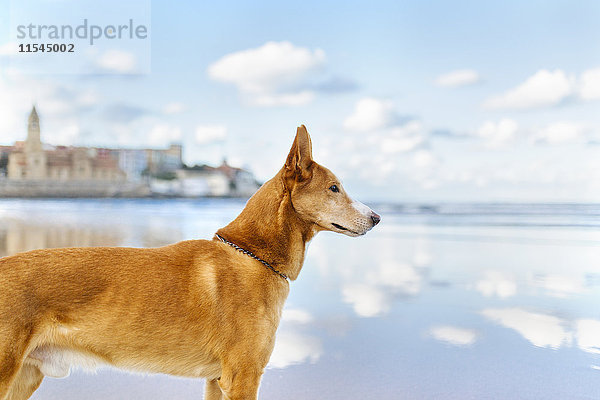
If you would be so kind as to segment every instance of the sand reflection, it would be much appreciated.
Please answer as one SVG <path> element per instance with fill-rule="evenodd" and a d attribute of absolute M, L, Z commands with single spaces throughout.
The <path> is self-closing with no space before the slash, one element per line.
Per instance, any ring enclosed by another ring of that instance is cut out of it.
<path fill-rule="evenodd" d="M 35 249 L 48 248 L 90 246 L 115 246 L 123 243 L 123 235 L 117 230 L 106 227 L 96 227 L 71 225 L 67 224 L 63 225 L 15 219 L 0 219 L 0 257 L 12 255 L 21 252 Z"/>

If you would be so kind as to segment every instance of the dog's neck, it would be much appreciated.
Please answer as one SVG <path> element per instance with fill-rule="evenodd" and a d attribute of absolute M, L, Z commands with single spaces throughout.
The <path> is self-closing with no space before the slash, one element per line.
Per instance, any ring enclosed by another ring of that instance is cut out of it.
<path fill-rule="evenodd" d="M 216 232 L 227 240 L 252 253 L 273 265 L 276 269 L 285 274 L 293 281 L 297 278 L 303 265 L 306 245 L 317 232 L 313 224 L 303 221 L 297 214 L 293 207 L 289 192 L 282 184 L 281 173 L 266 183 L 251 197 L 239 216 L 226 226 Z"/>

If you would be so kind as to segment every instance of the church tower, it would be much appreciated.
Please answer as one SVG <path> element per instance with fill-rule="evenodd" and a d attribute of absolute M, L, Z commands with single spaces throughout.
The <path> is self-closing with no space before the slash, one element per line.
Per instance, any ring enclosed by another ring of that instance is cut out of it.
<path fill-rule="evenodd" d="M 35 106 L 34 106 L 29 116 L 28 121 L 28 132 L 26 142 L 25 144 L 26 152 L 38 152 L 42 151 L 42 147 L 40 135 L 39 118 Z"/>
<path fill-rule="evenodd" d="M 28 123 L 28 132 L 25 144 L 25 154 L 27 170 L 24 179 L 42 180 L 46 178 L 47 172 L 47 158 L 45 152 L 43 151 L 40 133 L 39 118 L 34 105 L 29 116 Z"/>

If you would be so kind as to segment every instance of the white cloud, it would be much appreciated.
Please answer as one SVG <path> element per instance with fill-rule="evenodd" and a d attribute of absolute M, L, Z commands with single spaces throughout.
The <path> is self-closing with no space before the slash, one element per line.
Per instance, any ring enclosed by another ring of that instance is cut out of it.
<path fill-rule="evenodd" d="M 538 347 L 547 347 L 557 349 L 564 345 L 571 345 L 573 334 L 565 328 L 566 321 L 554 316 L 526 311 L 518 308 L 509 308 L 507 309 L 488 309 L 481 311 L 485 317 L 506 327 L 515 330 L 534 345 Z"/>
<path fill-rule="evenodd" d="M 138 68 L 136 56 L 133 53 L 125 51 L 111 49 L 113 50 L 108 50 L 98 56 L 95 60 L 95 65 L 103 72 L 123 74 L 129 74 L 137 72 Z"/>
<path fill-rule="evenodd" d="M 353 131 L 366 132 L 386 128 L 393 124 L 396 118 L 392 101 L 368 97 L 359 100 L 356 104 L 353 113 L 345 119 L 343 124 L 344 128 Z"/>
<path fill-rule="evenodd" d="M 114 146 L 135 147 L 146 148 L 150 147 L 163 148 L 172 143 L 182 143 L 184 139 L 183 131 L 179 125 L 166 122 L 161 116 L 148 113 L 144 113 L 138 116 L 135 109 L 131 112 L 136 118 L 125 118 L 122 120 L 116 120 L 111 118 L 110 113 L 102 120 L 106 125 L 106 130 L 102 136 L 96 135 L 86 138 L 90 141 L 86 145 L 97 144 L 103 146 L 107 145 Z"/>
<path fill-rule="evenodd" d="M 43 137 L 43 141 L 55 145 L 64 145 L 69 146 L 76 142 L 81 132 L 80 124 L 76 120 L 70 119 L 66 119 L 62 121 L 60 130 L 51 130 L 50 132 L 46 132 Z"/>
<path fill-rule="evenodd" d="M 0 121 L 0 143 L 12 144 L 15 140 L 24 140 L 26 136 L 26 121 L 32 106 L 36 105 L 41 120 L 42 140 L 47 142 L 56 139 L 76 138 L 79 134 L 81 122 L 88 114 L 86 112 L 100 101 L 98 94 L 92 89 L 86 89 L 68 84 L 62 84 L 53 80 L 23 74 L 14 70 L 0 75 L 0 107 L 2 114 Z"/>
<path fill-rule="evenodd" d="M 516 87 L 502 94 L 490 98 L 484 102 L 484 107 L 491 109 L 524 109 L 544 107 L 556 105 L 574 93 L 574 79 L 566 75 L 565 72 L 559 69 L 552 71 L 543 69 L 537 72 L 523 83 Z"/>
<path fill-rule="evenodd" d="M 315 92 L 310 90 L 305 90 L 295 93 L 273 94 L 275 93 L 263 94 L 258 94 L 252 100 L 255 105 L 260 106 L 268 107 L 285 105 L 286 106 L 299 106 L 311 102 L 315 96 Z"/>
<path fill-rule="evenodd" d="M 579 77 L 569 76 L 563 71 L 559 69 L 552 71 L 543 69 L 537 72 L 520 85 L 502 94 L 489 98 L 484 103 L 484 108 L 495 109 L 525 109 L 538 108 L 558 105 L 566 99 L 572 96 L 584 101 L 600 100 L 600 68 L 594 68 L 583 71 Z"/>
<path fill-rule="evenodd" d="M 201 125 L 196 127 L 195 138 L 196 143 L 202 145 L 224 140 L 227 136 L 227 130 L 226 126 L 222 125 Z"/>
<path fill-rule="evenodd" d="M 533 140 L 536 142 L 541 142 L 551 144 L 558 144 L 582 141 L 587 130 L 585 126 L 581 123 L 565 121 L 559 121 L 547 125 L 537 130 L 534 134 Z"/>
<path fill-rule="evenodd" d="M 163 113 L 169 115 L 179 114 L 184 112 L 188 109 L 186 105 L 184 103 L 178 102 L 167 103 L 163 108 Z"/>
<path fill-rule="evenodd" d="M 414 120 L 402 126 L 395 127 L 387 131 L 380 140 L 380 148 L 383 153 L 390 154 L 395 154 L 407 152 L 413 150 L 418 146 L 424 142 L 424 137 L 423 126 L 421 122 Z"/>
<path fill-rule="evenodd" d="M 406 121 L 402 121 L 399 115 L 395 112 L 393 103 L 389 100 L 367 97 L 357 101 L 353 113 L 344 120 L 343 125 L 346 130 L 355 135 L 355 137 L 348 137 L 348 147 L 365 146 L 365 140 L 367 145 L 379 147 L 381 153 L 385 158 L 413 150 L 425 141 L 424 127 L 421 121 L 414 119 Z M 376 162 L 378 170 L 385 169 L 387 164 L 390 168 L 390 174 L 395 168 L 395 160 L 380 159 Z M 357 135 L 361 135 L 360 139 Z"/>
<path fill-rule="evenodd" d="M 410 175 L 410 179 L 417 183 L 422 189 L 433 189 L 439 185 L 439 169 L 442 165 L 440 159 L 430 150 L 421 148 L 414 151 L 412 158 L 412 165 L 410 165 L 411 170 Z M 422 140 L 415 144 L 415 147 L 421 144 Z"/>
<path fill-rule="evenodd" d="M 415 165 L 420 168 L 428 168 L 437 165 L 438 161 L 432 152 L 428 150 L 418 150 L 413 156 L 413 161 Z"/>
<path fill-rule="evenodd" d="M 496 296 L 502 298 L 507 298 L 515 295 L 517 291 L 517 286 L 514 279 L 507 277 L 503 273 L 496 271 L 489 271 L 484 274 L 484 278 L 478 281 L 475 285 L 475 289 L 483 295 L 483 296 L 488 297 Z"/>
<path fill-rule="evenodd" d="M 473 344 L 477 339 L 478 334 L 474 330 L 468 329 L 452 326 L 438 326 L 432 328 L 429 333 L 434 339 L 456 346 L 468 346 Z"/>
<path fill-rule="evenodd" d="M 163 123 L 160 123 L 153 126 L 149 132 L 147 137 L 147 141 L 148 145 L 153 146 L 165 146 L 173 142 L 180 141 L 182 137 L 182 133 L 179 127 Z"/>
<path fill-rule="evenodd" d="M 445 174 L 442 178 L 448 181 L 454 178 L 459 183 L 463 177 L 471 185 L 481 182 L 481 186 L 493 191 L 495 187 L 505 187 L 512 188 L 511 196 L 516 197 L 530 191 L 524 198 L 540 199 L 540 190 L 545 190 L 546 199 L 570 201 L 579 201 L 587 195 L 590 199 L 597 198 L 600 179 L 599 163 L 595 159 L 593 145 L 587 148 L 575 149 L 564 149 L 571 153 L 564 156 L 540 153 L 533 147 L 525 155 L 527 159 L 500 160 L 489 162 L 474 162 L 468 169 L 451 171 L 441 171 Z M 460 176 L 461 172 L 464 176 Z"/>
<path fill-rule="evenodd" d="M 595 68 L 584 71 L 581 76 L 579 86 L 579 93 L 580 97 L 584 100 L 595 100 L 600 99 L 600 68 Z"/>
<path fill-rule="evenodd" d="M 501 147 L 515 139 L 515 134 L 518 129 L 518 125 L 513 119 L 504 118 L 498 122 L 488 121 L 481 125 L 476 134 L 485 141 L 487 147 L 492 148 L 497 148 Z"/>
<path fill-rule="evenodd" d="M 534 145 L 543 142 L 561 145 L 571 143 L 595 143 L 594 135 L 600 135 L 595 127 L 586 123 L 570 122 L 536 126 L 521 126 L 516 119 L 508 118 L 484 120 L 469 133 L 483 148 L 473 149 L 474 140 L 447 140 L 443 147 L 431 136 L 429 128 L 421 121 L 414 119 L 406 121 L 399 118 L 390 126 L 385 122 L 390 120 L 389 114 L 394 112 L 393 107 L 378 107 L 377 118 L 364 118 L 363 129 L 387 126 L 373 130 L 350 130 L 348 124 L 337 138 L 332 137 L 326 147 L 339 150 L 327 153 L 327 164 L 341 176 L 351 176 L 374 187 L 386 188 L 383 193 L 392 185 L 398 188 L 397 195 L 414 192 L 424 196 L 429 194 L 443 198 L 456 194 L 459 199 L 462 191 L 481 192 L 486 198 L 536 201 L 561 198 L 570 201 L 580 198 L 594 199 L 598 197 L 598 180 L 591 178 L 598 175 L 598 170 L 588 163 L 596 146 L 580 146 L 586 157 L 578 157 L 575 146 L 564 146 L 565 152 L 557 153 L 558 148 Z M 500 148 L 509 148 L 519 150 L 515 152 L 491 151 Z M 350 113 L 354 117 L 361 116 L 352 109 Z M 346 154 L 354 154 L 350 159 Z M 480 191 L 484 187 L 490 190 Z"/>
<path fill-rule="evenodd" d="M 329 154 L 330 165 L 339 173 L 354 176 L 360 179 L 368 179 L 371 184 L 376 185 L 384 183 L 388 185 L 403 179 L 409 179 L 424 187 L 431 187 L 436 184 L 429 178 L 435 175 L 434 171 L 439 165 L 439 159 L 431 152 L 425 152 L 427 143 L 427 129 L 421 121 L 415 118 L 403 117 L 395 111 L 393 101 L 371 97 L 366 97 L 357 101 L 352 112 L 343 121 L 344 135 L 329 145 L 341 150 Z M 346 154 L 354 154 L 349 159 Z"/>
<path fill-rule="evenodd" d="M 454 88 L 468 86 L 480 82 L 481 78 L 477 71 L 470 69 L 462 69 L 449 72 L 438 76 L 435 82 L 437 86 L 443 87 Z"/>
<path fill-rule="evenodd" d="M 259 47 L 236 52 L 226 55 L 208 67 L 208 77 L 218 81 L 235 85 L 243 96 L 250 104 L 262 106 L 291 105 L 299 105 L 307 103 L 314 97 L 314 92 L 310 88 L 315 78 L 324 67 L 326 58 L 323 50 L 317 48 L 313 50 L 296 46 L 289 42 L 268 42 Z"/>
<path fill-rule="evenodd" d="M 6 42 L 8 43 L 0 44 L 0 56 L 9 56 L 18 55 L 18 44 L 15 42 Z"/>

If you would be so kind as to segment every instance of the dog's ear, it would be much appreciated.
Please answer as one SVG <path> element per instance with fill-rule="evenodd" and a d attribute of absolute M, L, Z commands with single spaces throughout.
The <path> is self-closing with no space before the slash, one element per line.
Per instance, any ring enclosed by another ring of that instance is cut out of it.
<path fill-rule="evenodd" d="M 296 136 L 289 153 L 285 164 L 285 168 L 288 175 L 295 175 L 296 179 L 301 180 L 307 179 L 311 173 L 311 165 L 313 164 L 312 153 L 312 145 L 310 137 L 305 126 L 301 125 L 297 130 Z"/>

